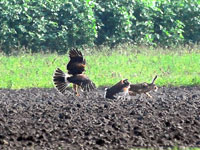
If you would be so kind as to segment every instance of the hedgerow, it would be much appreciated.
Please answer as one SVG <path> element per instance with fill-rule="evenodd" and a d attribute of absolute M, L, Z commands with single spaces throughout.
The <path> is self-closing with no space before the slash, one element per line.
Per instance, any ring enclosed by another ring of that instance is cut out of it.
<path fill-rule="evenodd" d="M 93 45 L 97 32 L 95 27 L 96 25 L 92 9 L 87 1 L 75 0 L 70 1 L 60 0 L 2 0 L 0 3 L 0 38 L 2 45 L 2 49 L 7 52 L 14 48 L 19 46 L 23 46 L 29 48 L 34 52 L 49 50 L 54 51 L 66 51 L 68 47 L 81 46 L 85 44 Z"/>
<path fill-rule="evenodd" d="M 120 0 L 110 0 L 108 1 L 94 0 L 16 0 L 0 0 L 0 47 L 2 51 L 9 53 L 15 50 L 19 50 L 19 47 L 24 47 L 32 50 L 32 52 L 49 51 L 65 52 L 72 47 L 78 47 L 100 45 L 105 44 L 112 47 L 120 43 L 127 43 L 144 44 L 158 46 L 168 46 L 177 45 L 185 43 L 199 43 L 200 39 L 200 2 L 197 0 L 181 0 L 177 1 L 173 0 L 162 0 L 156 1 L 142 0 L 128 0 L 124 1 Z"/>

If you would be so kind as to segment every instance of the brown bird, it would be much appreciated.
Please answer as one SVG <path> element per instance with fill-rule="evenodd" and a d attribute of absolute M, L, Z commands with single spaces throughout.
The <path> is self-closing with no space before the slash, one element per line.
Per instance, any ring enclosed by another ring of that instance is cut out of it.
<path fill-rule="evenodd" d="M 154 83 L 157 78 L 157 74 L 153 79 L 151 83 L 145 83 L 147 82 L 136 84 L 130 84 L 129 93 L 130 96 L 135 96 L 135 95 L 144 93 L 145 94 L 149 97 L 152 98 L 152 97 L 148 92 L 152 91 L 152 90 L 156 91 L 158 88 Z"/>
<path fill-rule="evenodd" d="M 68 70 L 68 74 L 76 75 L 77 74 L 82 74 L 85 70 L 86 65 L 86 61 L 83 57 L 82 53 L 76 49 L 73 49 L 69 51 L 69 55 L 70 59 L 69 63 L 67 65 L 66 69 Z"/>
<path fill-rule="evenodd" d="M 128 79 L 123 79 L 125 80 L 122 80 L 117 83 L 113 86 L 109 88 L 106 88 L 105 91 L 105 98 L 114 99 L 116 99 L 115 95 L 116 95 L 118 94 L 123 96 L 124 98 L 128 93 L 128 91 L 130 87 L 130 82 L 129 84 Z"/>
<path fill-rule="evenodd" d="M 61 69 L 57 68 L 53 76 L 53 80 L 54 84 L 58 91 L 64 94 L 64 93 L 66 89 L 69 85 L 71 83 L 73 84 L 73 88 L 75 92 L 75 93 L 78 97 L 79 95 L 78 89 L 80 88 L 84 91 L 88 91 L 88 92 L 96 88 L 95 84 L 85 75 L 83 73 L 85 70 L 86 62 L 81 52 L 76 49 L 72 49 L 69 53 L 70 60 L 66 67 L 68 71 L 68 73 L 64 73 Z"/>

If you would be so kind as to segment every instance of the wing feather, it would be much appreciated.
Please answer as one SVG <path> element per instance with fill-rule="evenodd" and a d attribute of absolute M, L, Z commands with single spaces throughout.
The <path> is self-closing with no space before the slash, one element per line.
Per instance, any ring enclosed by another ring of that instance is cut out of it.
<path fill-rule="evenodd" d="M 82 52 L 76 49 L 73 49 L 69 51 L 69 55 L 70 59 L 69 64 L 68 62 L 67 67 L 68 73 L 73 75 L 77 74 L 81 74 L 85 71 L 86 61 L 83 57 L 82 53 L 80 53 Z"/>
<path fill-rule="evenodd" d="M 54 73 L 53 78 L 53 82 L 55 87 L 60 93 L 64 94 L 65 91 L 68 86 L 68 84 L 65 78 L 67 77 L 65 77 L 66 75 L 65 74 L 61 69 L 57 68 Z"/>
<path fill-rule="evenodd" d="M 67 78 L 68 82 L 70 82 L 78 85 L 84 90 L 82 91 L 86 91 L 88 92 L 94 90 L 96 87 L 94 83 L 86 76 L 82 74 L 77 74 L 79 75 L 70 76 L 72 77 Z"/>
<path fill-rule="evenodd" d="M 76 49 L 72 49 L 71 51 L 70 49 L 69 56 L 71 59 L 78 57 L 83 57 L 82 53 L 78 50 Z"/>

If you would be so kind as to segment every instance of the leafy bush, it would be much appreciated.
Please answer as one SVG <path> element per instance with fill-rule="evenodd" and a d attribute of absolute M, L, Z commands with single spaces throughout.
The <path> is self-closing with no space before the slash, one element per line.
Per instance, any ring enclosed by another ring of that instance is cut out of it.
<path fill-rule="evenodd" d="M 76 0 L 72 2 L 68 2 L 61 6 L 59 11 L 58 14 L 59 23 L 58 24 L 60 29 L 58 33 L 58 39 L 60 42 L 61 49 L 65 49 L 64 50 L 68 48 L 81 46 L 85 44 L 92 46 L 97 35 L 96 27 L 96 23 L 92 9 L 89 4 L 89 1 L 87 2 L 83 0 L 78 1 Z"/>
<path fill-rule="evenodd" d="M 95 21 L 92 10 L 87 1 L 79 0 L 81 1 L 73 0 L 69 2 L 62 0 L 31 0 L 33 1 L 25 0 L 2 0 L 0 3 L 0 39 L 2 44 L 2 49 L 6 52 L 8 52 L 12 49 L 19 46 L 23 46 L 32 49 L 34 53 L 42 50 L 61 51 L 65 51 L 69 48 L 75 46 L 81 46 L 85 44 L 92 45 L 96 35 Z"/>
<path fill-rule="evenodd" d="M 72 47 L 81 47 L 85 45 L 89 46 L 106 44 L 112 47 L 120 43 L 129 42 L 136 44 L 141 44 L 165 46 L 178 45 L 184 43 L 198 43 L 200 40 L 200 5 L 198 0 L 182 0 L 178 1 L 172 0 L 161 0 L 157 1 L 137 0 L 134 1 L 130 0 L 123 1 L 119 0 L 102 1 L 100 0 L 22 0 L 0 0 L 0 47 L 4 52 L 9 53 L 14 50 L 19 50 L 20 47 L 24 47 L 32 50 L 32 52 L 49 51 L 65 52 Z"/>
<path fill-rule="evenodd" d="M 132 23 L 131 30 L 133 31 L 131 37 L 132 40 L 137 44 L 142 44 L 152 45 L 154 44 L 153 37 L 154 36 L 153 21 L 150 15 L 152 13 L 148 4 L 141 1 L 137 0 L 133 6 L 132 10 L 133 8 L 132 14 L 134 17 L 132 19 Z"/>
<path fill-rule="evenodd" d="M 167 0 L 169 1 L 164 1 L 156 2 L 154 7 L 152 9 L 153 12 L 151 17 L 152 17 L 154 24 L 154 41 L 155 43 L 159 43 L 161 45 L 167 45 L 165 46 L 175 45 L 179 44 L 183 42 L 183 32 L 184 24 L 179 20 L 178 19 L 176 14 L 175 11 L 179 6 L 176 2 L 172 0 Z"/>
<path fill-rule="evenodd" d="M 187 43 L 190 42 L 196 43 L 197 41 L 199 44 L 200 40 L 200 4 L 199 0 L 192 0 L 194 1 L 188 0 L 184 0 L 184 3 L 178 2 L 179 8 L 175 9 L 175 13 L 176 13 L 178 19 L 182 22 L 183 22 L 184 26 L 183 30 L 184 30 L 183 34 L 185 42 Z"/>
<path fill-rule="evenodd" d="M 98 36 L 95 42 L 98 45 L 105 43 L 111 45 L 111 46 L 119 43 L 126 42 L 130 41 L 130 35 L 132 31 L 131 28 L 132 23 L 131 21 L 132 17 L 130 12 L 132 11 L 129 7 L 133 5 L 133 3 L 131 0 L 126 2 L 121 2 L 123 1 L 117 0 L 102 1 L 98 0 L 94 10 L 96 19 L 97 21 L 97 26 Z"/>

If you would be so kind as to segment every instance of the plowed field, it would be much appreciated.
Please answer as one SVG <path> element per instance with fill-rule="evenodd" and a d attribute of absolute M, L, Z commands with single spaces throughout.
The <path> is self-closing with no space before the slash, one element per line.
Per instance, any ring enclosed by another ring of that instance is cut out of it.
<path fill-rule="evenodd" d="M 74 96 L 70 91 L 64 96 L 60 94 L 54 89 L 41 89 L 37 88 L 29 89 L 14 90 L 0 89 L 0 149 L 16 150 L 20 150 L 24 149 L 29 150 L 79 150 L 117 150 L 128 149 L 136 147 L 170 147 L 175 146 L 200 147 L 200 87 L 160 87 L 157 92 L 150 92 L 153 98 L 149 98 L 144 95 L 139 95 L 125 99 L 112 100 L 103 98 L 103 90 L 101 89 L 83 95 L 79 97 Z"/>

